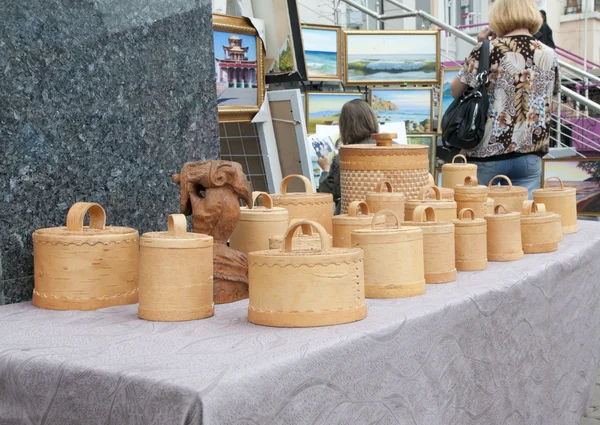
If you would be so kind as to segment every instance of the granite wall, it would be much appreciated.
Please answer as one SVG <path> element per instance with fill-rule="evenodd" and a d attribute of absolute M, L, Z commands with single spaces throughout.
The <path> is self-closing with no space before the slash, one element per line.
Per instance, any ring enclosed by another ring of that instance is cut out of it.
<path fill-rule="evenodd" d="M 210 0 L 29 0 L 0 2 L 0 174 L 0 304 L 30 299 L 33 286 L 32 233 L 35 229 L 64 225 L 68 209 L 75 201 L 96 201 L 107 210 L 107 223 L 134 227 L 142 232 L 166 228 L 166 216 L 179 208 L 178 189 L 169 178 L 185 161 L 217 158 L 219 153 Z"/>

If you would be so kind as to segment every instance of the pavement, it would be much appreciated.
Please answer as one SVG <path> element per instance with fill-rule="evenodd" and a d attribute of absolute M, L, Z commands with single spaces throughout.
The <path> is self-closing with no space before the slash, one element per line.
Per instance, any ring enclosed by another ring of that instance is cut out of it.
<path fill-rule="evenodd" d="M 581 421 L 580 425 L 600 425 L 600 366 L 597 371 L 596 382 L 595 387 L 594 394 L 590 403 L 590 406 L 586 415 Z"/>

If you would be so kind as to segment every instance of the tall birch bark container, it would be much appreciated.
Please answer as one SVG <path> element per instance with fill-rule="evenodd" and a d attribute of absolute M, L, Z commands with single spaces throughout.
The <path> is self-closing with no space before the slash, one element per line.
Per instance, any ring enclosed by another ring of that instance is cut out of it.
<path fill-rule="evenodd" d="M 33 233 L 34 259 L 34 280 L 33 305 L 41 308 L 57 310 L 89 310 L 138 303 L 138 254 L 139 234 L 135 229 L 112 226 L 105 226 L 106 216 L 104 209 L 97 203 L 78 202 L 72 206 L 68 213 L 65 227 L 39 229 Z M 84 226 L 84 218 L 89 212 L 89 226 Z"/>
<path fill-rule="evenodd" d="M 405 198 L 403 193 L 395 192 L 390 181 L 384 180 L 378 181 L 374 192 L 367 193 L 366 198 L 366 202 L 369 208 L 370 212 L 374 214 L 382 210 L 388 209 L 393 211 L 400 217 L 402 222 L 404 220 Z M 393 224 L 390 220 L 388 223 Z M 383 190 L 385 187 L 386 191 Z"/>
<path fill-rule="evenodd" d="M 545 180 L 543 189 L 533 190 L 533 200 L 537 203 L 542 203 L 546 205 L 546 210 L 561 215 L 562 230 L 565 235 L 578 232 L 577 215 L 576 189 L 572 187 L 565 187 L 561 179 L 557 177 L 550 177 Z M 558 181 L 559 186 L 549 186 L 548 182 L 552 180 Z"/>
<path fill-rule="evenodd" d="M 340 151 L 340 166 L 342 201 L 341 213 L 346 213 L 349 204 L 353 201 L 365 200 L 367 194 L 373 192 L 379 180 L 389 180 L 395 192 L 403 193 L 406 200 L 417 198 L 420 189 L 428 184 L 429 178 L 429 165 L 428 150 L 427 146 L 411 145 L 392 145 L 392 140 L 395 135 L 383 134 L 376 134 L 372 136 L 376 141 L 375 145 L 358 144 L 341 146 Z"/>
<path fill-rule="evenodd" d="M 370 214 L 368 205 L 364 202 L 360 201 L 353 201 L 348 208 L 348 213 L 336 216 L 333 219 L 333 246 L 341 248 L 349 248 L 352 246 L 351 239 L 351 235 L 354 230 L 362 229 L 370 227 L 373 218 L 373 214 Z"/>
<path fill-rule="evenodd" d="M 476 218 L 483 219 L 486 213 L 486 204 L 488 201 L 488 187 L 483 185 L 478 185 L 478 180 L 476 176 L 467 176 L 462 184 L 460 184 L 455 187 L 455 200 L 457 204 L 457 210 L 470 209 L 475 213 Z M 493 211 L 493 207 L 490 211 Z"/>
<path fill-rule="evenodd" d="M 413 212 L 419 205 L 430 206 L 436 211 L 436 219 L 441 222 L 450 222 L 457 219 L 457 203 L 454 201 L 446 200 L 442 199 L 441 192 L 439 188 L 435 186 L 422 187 L 419 193 L 418 199 L 405 202 L 405 221 L 411 221 L 413 217 Z M 433 199 L 430 198 L 430 193 L 433 193 Z"/>
<path fill-rule="evenodd" d="M 523 202 L 528 201 L 528 190 L 524 187 L 512 185 L 512 181 L 506 176 L 502 175 L 497 175 L 489 182 L 488 187 L 489 192 L 488 196 L 494 200 L 495 205 L 503 205 L 507 212 L 521 213 Z M 508 185 L 493 185 L 498 180 L 504 180 Z"/>
<path fill-rule="evenodd" d="M 456 268 L 460 271 L 478 271 L 487 269 L 488 265 L 487 254 L 487 227 L 485 219 L 477 218 L 473 209 L 464 208 L 458 213 L 458 220 L 454 221 L 455 227 L 455 240 Z"/>
<path fill-rule="evenodd" d="M 452 160 L 452 162 L 442 166 L 442 187 L 450 189 L 454 189 L 456 185 L 462 184 L 467 176 L 477 176 L 477 164 L 468 164 L 467 158 L 463 155 L 456 155 Z M 465 163 L 460 163 L 456 162 L 456 159 L 462 159 Z"/>
<path fill-rule="evenodd" d="M 253 203 L 259 198 L 264 199 L 264 206 L 248 208 L 249 207 L 240 207 L 240 217 L 237 225 L 230 238 L 230 247 L 246 254 L 250 252 L 268 250 L 270 237 L 284 234 L 289 224 L 289 216 L 288 211 L 284 208 L 273 207 L 272 199 L 269 194 L 262 192 L 253 192 Z"/>
<path fill-rule="evenodd" d="M 292 251 L 303 250 L 320 250 L 321 244 L 321 239 L 319 235 L 313 231 L 313 228 L 309 225 L 303 224 L 297 228 L 292 237 Z M 285 232 L 280 235 L 269 238 L 269 250 L 278 250 L 282 249 Z M 329 249 L 333 246 L 333 240 L 332 235 L 328 235 L 326 242 Z M 290 222 L 290 226 L 300 222 L 300 219 L 295 219 Z"/>
<path fill-rule="evenodd" d="M 484 216 L 487 223 L 487 245 L 488 261 L 497 262 L 506 262 L 518 260 L 524 258 L 524 254 L 522 246 L 521 227 L 521 212 L 509 212 L 504 205 L 496 205 L 494 209 L 494 213 Z"/>
<path fill-rule="evenodd" d="M 301 327 L 324 326 L 352 322 L 364 319 L 368 313 L 365 301 L 363 251 L 357 248 L 328 248 L 326 241 L 327 233 L 323 227 L 316 222 L 301 221 L 289 227 L 284 237 L 283 249 L 249 253 L 249 297 L 248 318 L 250 322 L 266 326 L 287 327 Z M 309 224 L 315 229 L 321 238 L 321 247 L 319 251 L 310 250 L 292 251 L 292 237 L 296 228 L 304 224 Z"/>
<path fill-rule="evenodd" d="M 419 228 L 399 227 L 399 218 L 393 210 L 383 210 L 375 214 L 369 229 L 356 230 L 352 234 L 352 246 L 364 250 L 365 288 L 366 298 L 400 298 L 416 296 L 425 293 L 426 289 L 424 274 L 423 231 Z M 395 223 L 392 227 L 378 221 L 379 216 L 391 216 Z"/>
<path fill-rule="evenodd" d="M 174 214 L 169 217 L 167 232 L 151 232 L 143 234 L 140 240 L 140 281 L 138 315 L 141 319 L 153 321 L 171 322 L 203 319 L 214 315 L 213 290 L 213 240 L 211 236 L 187 232 L 187 218 L 181 214 Z"/>
<path fill-rule="evenodd" d="M 431 206 L 420 205 L 413 211 L 413 221 L 403 223 L 403 226 L 407 226 L 420 227 L 423 231 L 425 279 L 427 284 L 449 283 L 456 280 L 457 274 L 455 259 L 455 225 L 451 222 L 436 222 L 436 211 Z"/>
<path fill-rule="evenodd" d="M 526 201 L 523 205 L 521 219 L 521 230 L 523 249 L 525 254 L 547 253 L 558 250 L 558 236 L 556 230 L 557 214 L 550 212 L 545 212 L 546 208 L 544 204 L 538 204 L 534 201 Z"/>
<path fill-rule="evenodd" d="M 271 194 L 273 206 L 287 209 L 290 221 L 296 219 L 303 219 L 315 221 L 323 226 L 330 235 L 333 232 L 332 223 L 335 207 L 332 194 L 323 193 L 315 193 L 309 179 L 301 175 L 289 175 L 282 180 L 280 188 L 280 194 Z M 304 184 L 305 188 L 305 192 L 300 192 L 288 193 L 288 184 L 295 179 L 300 179 Z"/>

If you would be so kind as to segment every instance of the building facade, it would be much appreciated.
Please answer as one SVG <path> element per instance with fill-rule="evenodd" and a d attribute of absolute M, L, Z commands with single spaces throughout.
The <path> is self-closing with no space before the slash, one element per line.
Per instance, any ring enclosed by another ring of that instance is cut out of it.
<path fill-rule="evenodd" d="M 251 88 L 257 86 L 257 80 L 256 76 L 257 68 L 257 61 L 248 60 L 248 47 L 242 46 L 242 39 L 237 36 L 233 35 L 228 39 L 229 45 L 223 47 L 224 59 L 216 59 L 218 67 L 218 74 L 219 82 L 226 84 L 230 87 L 235 88 Z"/>

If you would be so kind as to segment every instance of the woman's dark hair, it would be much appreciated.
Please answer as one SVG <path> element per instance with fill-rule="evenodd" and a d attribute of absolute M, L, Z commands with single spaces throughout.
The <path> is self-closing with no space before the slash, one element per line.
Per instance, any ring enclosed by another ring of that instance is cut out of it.
<path fill-rule="evenodd" d="M 544 21 L 545 22 L 547 21 L 547 17 L 546 12 L 545 10 L 540 10 L 540 14 L 541 14 Z"/>
<path fill-rule="evenodd" d="M 339 121 L 341 142 L 346 145 L 356 144 L 370 138 L 372 134 L 379 132 L 379 125 L 375 113 L 368 103 L 363 100 L 355 99 L 343 105 Z"/>

